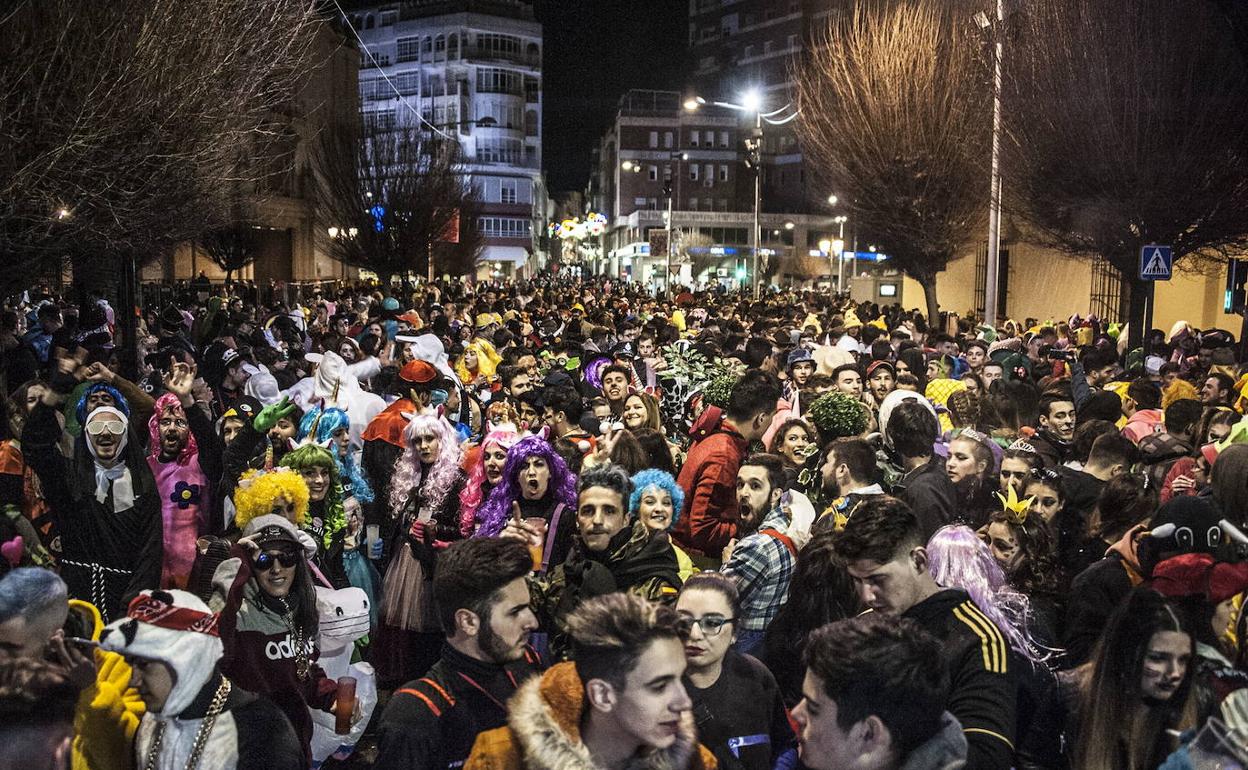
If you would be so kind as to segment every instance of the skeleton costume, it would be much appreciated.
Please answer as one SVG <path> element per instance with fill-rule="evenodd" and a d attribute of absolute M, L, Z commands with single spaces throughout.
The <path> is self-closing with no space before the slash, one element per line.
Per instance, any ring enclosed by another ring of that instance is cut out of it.
<path fill-rule="evenodd" d="M 196 596 L 180 590 L 145 592 L 131 602 L 124 618 L 111 623 L 101 634 L 101 648 L 130 658 L 163 662 L 175 672 L 175 682 L 160 712 L 149 710 L 143 717 L 135 737 L 135 767 L 144 770 L 253 770 L 295 770 L 303 766 L 303 754 L 290 722 L 271 701 L 239 688 L 219 673 L 217 666 L 224 650 L 217 629 L 218 617 Z"/>

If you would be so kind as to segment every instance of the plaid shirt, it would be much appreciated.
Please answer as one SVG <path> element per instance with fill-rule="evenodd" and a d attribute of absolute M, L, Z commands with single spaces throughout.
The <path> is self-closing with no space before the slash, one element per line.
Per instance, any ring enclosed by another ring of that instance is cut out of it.
<path fill-rule="evenodd" d="M 738 627 L 743 630 L 762 631 L 767 628 L 787 599 L 789 587 L 795 564 L 795 556 L 782 540 L 760 531 L 766 529 L 784 530 L 788 522 L 783 510 L 777 506 L 763 521 L 759 531 L 744 538 L 735 546 L 730 558 L 720 571 L 736 580 L 739 589 L 741 608 Z"/>

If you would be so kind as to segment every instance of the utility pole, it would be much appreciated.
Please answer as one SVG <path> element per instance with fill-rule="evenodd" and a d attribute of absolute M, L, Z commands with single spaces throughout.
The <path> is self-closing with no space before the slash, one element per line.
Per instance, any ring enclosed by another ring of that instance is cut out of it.
<path fill-rule="evenodd" d="M 993 37 L 994 57 L 993 102 L 993 125 L 991 159 L 990 208 L 985 285 L 985 325 L 995 327 L 998 306 L 999 276 L 999 259 L 1002 183 L 1000 169 L 1001 123 L 1002 101 L 1002 79 L 1004 0 L 996 0 L 996 21 L 987 25 Z"/>

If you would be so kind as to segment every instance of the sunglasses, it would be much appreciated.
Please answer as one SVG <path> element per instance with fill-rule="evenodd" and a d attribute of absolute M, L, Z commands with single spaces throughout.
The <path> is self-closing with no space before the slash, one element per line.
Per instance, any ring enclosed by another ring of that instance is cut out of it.
<path fill-rule="evenodd" d="M 292 551 L 284 551 L 273 552 L 261 552 L 253 561 L 253 566 L 257 572 L 266 572 L 272 569 L 278 562 L 284 568 L 292 568 L 298 563 L 299 555 Z"/>
<path fill-rule="evenodd" d="M 94 436 L 99 436 L 106 432 L 116 436 L 123 435 L 126 431 L 126 424 L 118 420 L 103 421 L 105 420 L 96 420 L 98 421 L 89 422 L 85 427 L 88 434 Z"/>
<path fill-rule="evenodd" d="M 688 638 L 694 625 L 698 625 L 705 636 L 710 637 L 718 636 L 726 624 L 734 622 L 735 618 L 716 615 L 708 615 L 698 618 L 681 614 L 678 619 L 677 628 L 678 632 L 682 638 Z"/>

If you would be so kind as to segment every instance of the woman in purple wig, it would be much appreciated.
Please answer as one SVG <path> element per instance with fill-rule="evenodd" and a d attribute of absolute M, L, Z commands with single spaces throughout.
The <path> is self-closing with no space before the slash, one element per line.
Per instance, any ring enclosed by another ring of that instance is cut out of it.
<path fill-rule="evenodd" d="M 476 536 L 497 537 L 518 510 L 521 519 L 543 519 L 546 523 L 546 537 L 543 549 L 543 568 L 548 569 L 563 562 L 571 549 L 575 530 L 575 514 L 577 502 L 576 477 L 546 439 L 540 436 L 529 436 L 519 440 L 509 449 L 501 480 L 493 489 L 478 511 Z"/>

